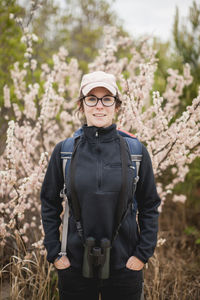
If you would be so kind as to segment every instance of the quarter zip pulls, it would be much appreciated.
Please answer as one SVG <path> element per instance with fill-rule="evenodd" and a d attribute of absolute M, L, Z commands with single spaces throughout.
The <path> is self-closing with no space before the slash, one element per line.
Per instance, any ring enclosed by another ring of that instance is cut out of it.
<path fill-rule="evenodd" d="M 96 143 L 98 138 L 100 142 L 106 142 L 111 141 L 117 138 L 118 138 L 118 136 L 115 123 L 110 126 L 105 128 L 99 127 L 83 125 L 83 138 L 88 140 L 89 142 Z"/>

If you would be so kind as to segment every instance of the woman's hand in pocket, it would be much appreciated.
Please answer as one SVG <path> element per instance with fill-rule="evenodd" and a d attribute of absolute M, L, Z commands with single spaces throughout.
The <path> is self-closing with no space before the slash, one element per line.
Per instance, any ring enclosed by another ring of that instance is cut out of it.
<path fill-rule="evenodd" d="M 70 263 L 68 258 L 66 257 L 68 256 L 63 256 L 59 259 L 55 259 L 54 264 L 54 266 L 58 269 L 65 269 L 69 267 L 70 267 Z"/>
<path fill-rule="evenodd" d="M 138 271 L 142 269 L 144 267 L 144 263 L 136 257 L 135 256 L 131 256 L 128 260 L 126 264 L 126 267 L 132 270 Z"/>

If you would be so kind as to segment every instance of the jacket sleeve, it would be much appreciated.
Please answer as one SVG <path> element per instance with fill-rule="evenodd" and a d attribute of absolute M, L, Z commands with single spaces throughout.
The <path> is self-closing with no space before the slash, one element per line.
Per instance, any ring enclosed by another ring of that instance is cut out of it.
<path fill-rule="evenodd" d="M 44 231 L 45 236 L 44 240 L 44 244 L 47 251 L 47 260 L 53 263 L 55 259 L 60 251 L 61 244 L 60 241 L 60 234 L 59 229 L 61 222 L 60 215 L 63 209 L 62 206 L 62 198 L 60 198 L 60 191 L 63 187 L 63 182 L 64 182 L 62 170 L 62 164 L 60 156 L 61 142 L 56 145 L 50 159 L 46 173 L 43 182 L 40 196 L 41 200 L 41 210 L 42 220 Z"/>
<path fill-rule="evenodd" d="M 147 262 L 149 258 L 153 255 L 156 245 L 157 241 L 158 223 L 158 217 L 159 215 L 158 211 L 158 207 L 161 201 L 158 195 L 155 183 L 151 160 L 150 156 L 147 150 L 143 144 L 142 147 L 143 156 L 141 164 L 140 163 L 139 179 L 136 191 L 136 197 L 138 205 L 138 219 L 140 234 L 139 242 L 137 246 L 133 255 L 135 256 L 145 263 Z"/>

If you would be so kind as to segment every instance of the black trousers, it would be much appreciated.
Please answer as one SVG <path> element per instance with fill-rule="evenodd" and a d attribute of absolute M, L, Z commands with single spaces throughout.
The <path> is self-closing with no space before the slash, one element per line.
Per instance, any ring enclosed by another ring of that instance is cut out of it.
<path fill-rule="evenodd" d="M 112 271 L 109 279 L 90 279 L 82 277 L 81 271 L 72 267 L 62 270 L 58 270 L 58 286 L 59 290 L 60 300 L 79 300 L 83 299 L 92 300 L 99 300 L 99 294 L 101 294 L 101 300 L 109 300 L 113 299 L 118 300 L 140 300 L 141 295 L 142 291 L 143 275 L 143 271 L 135 271 L 125 268 L 118 270 Z"/>

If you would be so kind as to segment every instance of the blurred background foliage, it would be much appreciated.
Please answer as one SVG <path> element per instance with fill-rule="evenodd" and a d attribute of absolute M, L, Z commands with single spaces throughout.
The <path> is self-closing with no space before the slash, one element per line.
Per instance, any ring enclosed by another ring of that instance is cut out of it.
<path fill-rule="evenodd" d="M 101 45 L 104 25 L 112 25 L 118 27 L 120 34 L 129 35 L 123 28 L 123 22 L 112 8 L 114 0 L 66 0 L 62 2 L 54 0 L 43 0 L 41 8 L 35 15 L 31 25 L 33 32 L 39 37 L 39 42 L 34 47 L 34 55 L 39 64 L 45 63 L 51 63 L 52 55 L 57 52 L 60 46 L 64 46 L 69 52 L 68 61 L 73 57 L 78 59 L 80 68 L 83 72 L 87 72 L 88 68 L 88 63 L 94 59 Z M 182 112 L 186 106 L 191 104 L 192 100 L 196 97 L 199 88 L 200 68 L 200 4 L 196 1 L 192 1 L 189 9 L 187 18 L 183 20 L 179 14 L 178 6 L 175 12 L 172 39 L 166 42 L 162 42 L 159 38 L 155 37 L 149 41 L 157 51 L 158 67 L 155 76 L 155 83 L 153 89 L 160 91 L 161 95 L 165 88 L 168 68 L 176 69 L 182 72 L 184 63 L 189 63 L 191 68 L 191 73 L 194 79 L 192 84 L 188 87 L 184 91 L 178 113 Z M 15 22 L 8 17 L 10 13 L 14 14 L 18 17 L 24 17 L 27 9 L 29 10 L 30 1 L 24 0 L 1 0 L 0 5 L 0 95 L 1 117 L 0 123 L 1 127 L 0 134 L 5 134 L 7 125 L 3 118 L 5 111 L 3 107 L 3 87 L 6 83 L 9 87 L 12 87 L 9 71 L 16 60 L 23 64 L 24 45 L 20 43 L 22 32 Z M 185 182 L 176 186 L 176 192 L 187 195 L 187 201 L 184 207 L 186 214 L 186 220 L 182 229 L 185 234 L 193 236 L 195 241 L 199 241 L 200 223 L 200 159 L 198 158 L 193 162 L 191 166 Z M 119 56 L 128 56 L 129 54 L 122 51 Z M 134 39 L 133 43 L 137 44 L 138 41 Z"/>
<path fill-rule="evenodd" d="M 25 49 L 24 45 L 20 41 L 22 35 L 21 30 L 17 25 L 15 21 L 10 19 L 9 16 L 11 13 L 21 17 L 23 16 L 25 12 L 24 8 L 16 4 L 16 0 L 2 0 L 0 6 L 0 102 L 1 108 L 3 105 L 3 88 L 5 84 L 11 84 L 10 74 L 10 70 L 14 62 L 19 61 L 23 61 L 24 49 Z"/>

